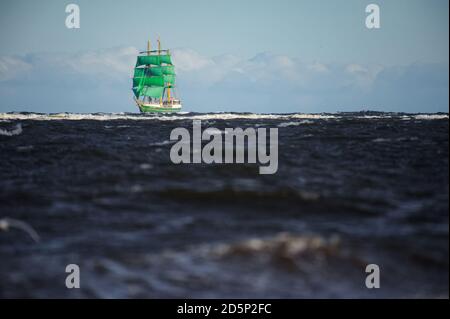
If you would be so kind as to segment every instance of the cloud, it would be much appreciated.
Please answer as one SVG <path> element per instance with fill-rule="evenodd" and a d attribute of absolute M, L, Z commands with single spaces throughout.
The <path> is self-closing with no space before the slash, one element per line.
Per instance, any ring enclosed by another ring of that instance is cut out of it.
<path fill-rule="evenodd" d="M 383 69 L 378 75 L 372 87 L 369 97 L 376 103 L 384 103 L 385 107 L 396 108 L 401 108 L 405 106 L 412 112 L 448 112 L 449 108 L 449 64 L 434 63 L 426 64 L 415 63 L 407 66 L 400 66 Z"/>
<path fill-rule="evenodd" d="M 192 111 L 312 112 L 339 111 L 369 109 L 390 111 L 421 112 L 448 111 L 448 64 L 416 64 L 405 66 L 385 67 L 378 65 L 364 65 L 353 63 L 344 65 L 316 61 L 311 63 L 297 58 L 268 52 L 259 53 L 250 59 L 228 54 L 212 57 L 207 57 L 191 49 L 180 48 L 172 50 L 174 62 L 178 76 L 178 90 L 186 109 Z M 132 101 L 131 78 L 138 49 L 131 47 L 120 47 L 95 51 L 74 53 L 30 54 L 22 56 L 0 56 L 0 111 L 81 112 L 106 112 L 137 111 Z"/>
<path fill-rule="evenodd" d="M 176 65 L 179 71 L 185 72 L 189 72 L 202 69 L 216 64 L 213 60 L 204 57 L 195 51 L 190 49 L 177 49 L 172 52 L 174 61 L 176 61 Z"/>
<path fill-rule="evenodd" d="M 120 76 L 126 74 L 132 76 L 132 66 L 136 63 L 135 58 L 138 53 L 138 49 L 131 47 L 120 48 L 83 53 L 74 56 L 73 59 L 69 59 L 68 64 L 72 69 L 82 73 L 94 75 L 101 75 Z"/>
<path fill-rule="evenodd" d="M 123 47 L 89 52 L 70 53 L 38 53 L 21 56 L 7 56 L 0 57 L 2 67 L 0 75 L 0 111 L 71 112 L 108 112 L 133 111 L 133 106 L 131 102 L 131 90 L 130 86 L 137 49 L 130 47 Z"/>
<path fill-rule="evenodd" d="M 0 56 L 0 81 L 8 80 L 16 77 L 25 72 L 29 71 L 33 66 L 17 57 L 7 56 Z"/>

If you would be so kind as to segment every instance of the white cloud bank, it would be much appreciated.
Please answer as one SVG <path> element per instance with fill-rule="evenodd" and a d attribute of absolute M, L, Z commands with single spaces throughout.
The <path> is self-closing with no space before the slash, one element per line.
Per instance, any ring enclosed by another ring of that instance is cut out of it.
<path fill-rule="evenodd" d="M 191 49 L 174 49 L 172 53 L 178 76 L 179 93 L 187 110 L 200 112 L 215 111 L 285 112 L 329 112 L 368 109 L 389 111 L 422 112 L 448 111 L 448 64 L 415 64 L 407 66 L 389 67 L 356 64 L 338 65 L 321 62 L 307 63 L 299 59 L 267 52 L 258 54 L 249 59 L 228 55 L 206 57 Z M 102 50 L 69 54 L 31 54 L 23 56 L 0 56 L 0 111 L 71 112 L 108 112 L 137 111 L 131 99 L 131 76 L 138 49 L 131 47 L 121 47 Z"/>

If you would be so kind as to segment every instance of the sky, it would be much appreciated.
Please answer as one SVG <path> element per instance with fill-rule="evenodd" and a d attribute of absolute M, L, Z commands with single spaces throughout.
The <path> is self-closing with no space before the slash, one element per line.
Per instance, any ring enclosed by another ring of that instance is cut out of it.
<path fill-rule="evenodd" d="M 21 111 L 44 112 L 136 112 L 131 90 L 131 76 L 137 52 L 144 49 L 149 38 L 154 42 L 159 34 L 164 47 L 171 49 L 177 74 L 178 93 L 186 111 L 206 112 L 227 111 L 242 111 L 268 113 L 299 112 L 327 112 L 369 110 L 412 112 L 448 112 L 449 57 L 449 2 L 445 0 L 242 0 L 140 1 L 74 0 L 70 1 L 52 0 L 1 0 L 0 8 L 0 112 Z M 66 16 L 65 8 L 70 2 L 80 6 L 80 29 L 68 29 L 65 24 Z M 366 28 L 366 6 L 372 2 L 380 7 L 380 29 Z"/>

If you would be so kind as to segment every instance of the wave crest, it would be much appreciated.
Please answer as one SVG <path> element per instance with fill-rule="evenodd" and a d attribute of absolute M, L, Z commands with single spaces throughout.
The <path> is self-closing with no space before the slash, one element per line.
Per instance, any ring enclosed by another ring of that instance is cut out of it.
<path fill-rule="evenodd" d="M 397 118 L 405 120 L 435 120 L 448 119 L 449 115 L 444 113 L 428 114 L 410 114 L 388 113 L 378 113 L 375 115 L 369 115 L 362 112 L 328 114 L 330 113 L 320 113 L 316 114 L 306 113 L 278 114 L 246 113 L 194 113 L 182 112 L 175 114 L 150 114 L 128 113 L 51 113 L 47 114 L 43 113 L 20 113 L 15 112 L 11 113 L 0 113 L 0 121 L 17 120 L 95 120 L 99 121 L 120 120 L 152 120 L 165 121 L 188 120 L 233 120 L 237 119 L 258 120 L 286 120 L 290 121 L 295 120 L 323 120 L 351 118 L 370 120 L 370 119 Z"/>
<path fill-rule="evenodd" d="M 2 129 L 0 127 L 0 135 L 5 136 L 11 136 L 20 135 L 23 131 L 21 124 L 22 123 L 17 123 L 19 124 L 16 124 L 15 128 L 14 128 L 10 130 Z"/>

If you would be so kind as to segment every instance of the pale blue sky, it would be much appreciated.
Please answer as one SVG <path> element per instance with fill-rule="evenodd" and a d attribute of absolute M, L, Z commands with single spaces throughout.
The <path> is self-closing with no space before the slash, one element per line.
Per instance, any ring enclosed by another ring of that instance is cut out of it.
<path fill-rule="evenodd" d="M 163 1 L 141 0 L 118 1 L 96 0 L 74 0 L 70 1 L 50 0 L 33 1 L 17 0 L 1 0 L 0 5 L 0 57 L 21 57 L 24 62 L 32 65 L 34 71 L 46 72 L 44 67 L 35 67 L 36 54 L 77 54 L 113 48 L 131 47 L 143 49 L 147 38 L 155 39 L 158 34 L 167 47 L 193 50 L 203 57 L 211 58 L 228 54 L 247 61 L 262 52 L 288 57 L 306 64 L 318 63 L 332 65 L 363 65 L 368 68 L 377 66 L 396 69 L 403 67 L 405 73 L 411 67 L 420 65 L 421 74 L 415 80 L 428 83 L 431 78 L 437 81 L 436 87 L 426 89 L 431 98 L 435 98 L 433 111 L 438 110 L 448 111 L 448 89 L 443 91 L 442 86 L 448 84 L 448 61 L 449 51 L 448 16 L 449 2 L 445 0 L 273 0 L 181 0 Z M 371 101 L 377 101 L 375 108 L 408 111 L 407 101 L 397 96 L 394 104 L 368 93 L 369 88 L 349 90 L 345 98 L 333 102 L 333 96 L 319 102 L 310 92 L 316 89 L 304 85 L 308 96 L 282 110 L 293 112 L 304 109 L 311 111 L 357 109 L 359 103 L 371 106 Z M 189 73 L 185 72 L 185 81 L 190 80 L 183 94 L 188 103 L 188 109 L 196 111 L 220 110 L 213 106 L 207 106 L 201 99 L 200 88 L 191 82 Z M 0 85 L 0 94 L 5 94 L 0 111 L 16 110 L 13 78 L 6 73 Z M 377 3 L 381 9 L 381 30 L 368 30 L 365 26 L 365 6 L 370 3 Z M 81 30 L 70 30 L 65 27 L 65 6 L 70 3 L 79 4 L 81 11 Z M 111 104 L 114 111 L 134 111 L 134 105 Z M 270 106 L 261 101 L 261 108 L 253 105 L 248 111 L 271 111 Z M 30 110 L 56 110 L 56 106 L 48 107 L 29 105 Z M 81 104 L 78 110 L 74 104 L 70 111 L 87 111 L 91 108 Z M 396 73 L 385 71 L 382 75 L 393 74 L 398 78 L 403 78 Z M 427 111 L 427 107 L 416 106 L 412 109 Z M 210 92 L 223 87 L 223 83 L 218 84 Z M 3 73 L 11 64 L 9 59 L 8 65 L 0 69 Z M 214 97 L 225 96 L 230 92 L 222 92 Z M 330 91 L 324 90 L 317 94 L 323 95 Z M 405 92 L 412 88 L 402 86 Z M 408 84 L 403 81 L 397 85 Z M 301 81 L 294 77 L 292 81 Z M 335 93 L 340 87 L 334 87 Z M 352 105 L 343 106 L 347 102 Z"/>
<path fill-rule="evenodd" d="M 85 0 L 72 1 L 50 0 L 35 1 L 25 0 L 2 0 L 0 6 L 0 54 L 14 54 L 26 52 L 89 50 L 119 46 L 143 46 L 146 38 L 160 34 L 164 42 L 173 47 L 187 47 L 212 56 L 226 53 L 239 54 L 250 57 L 260 52 L 268 51 L 300 57 L 304 59 L 332 62 L 373 63 L 394 64 L 416 62 L 448 62 L 448 14 L 449 2 L 445 0 L 389 0 L 385 1 L 345 0 L 280 0 L 177 0 L 165 1 L 139 0 L 131 1 Z M 365 6 L 371 2 L 380 5 L 382 29 L 371 32 L 365 28 Z M 81 29 L 74 32 L 65 28 L 65 6 L 71 2 L 79 4 L 81 11 Z"/>

